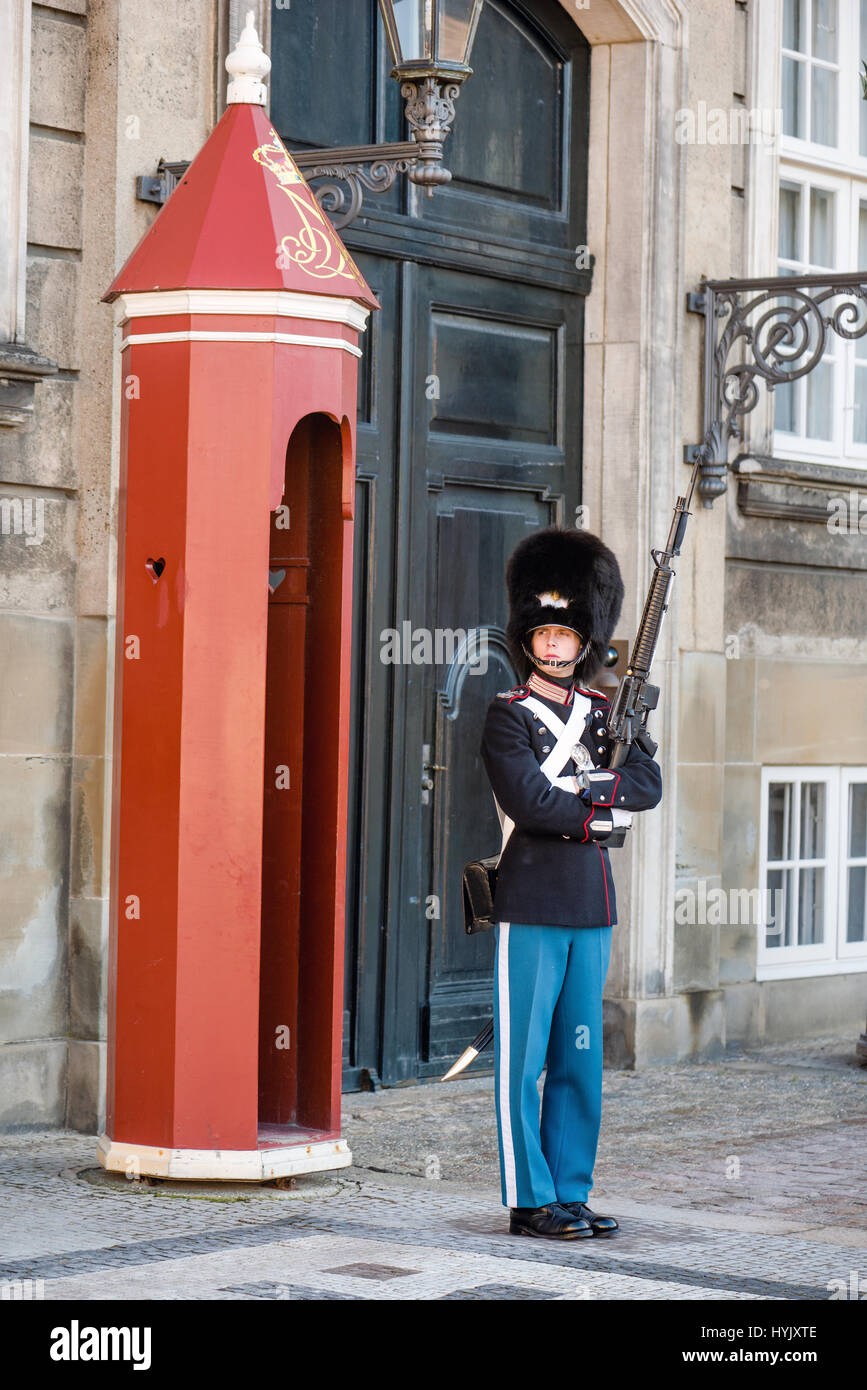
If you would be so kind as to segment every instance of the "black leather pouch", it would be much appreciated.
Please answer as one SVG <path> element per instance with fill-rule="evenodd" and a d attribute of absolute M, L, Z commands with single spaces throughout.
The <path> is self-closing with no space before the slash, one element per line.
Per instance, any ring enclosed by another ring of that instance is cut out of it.
<path fill-rule="evenodd" d="M 498 854 L 489 858 L 471 862 L 464 867 L 462 878 L 462 888 L 465 930 L 467 934 L 488 930 L 496 925 L 493 902 L 496 883 Z"/>

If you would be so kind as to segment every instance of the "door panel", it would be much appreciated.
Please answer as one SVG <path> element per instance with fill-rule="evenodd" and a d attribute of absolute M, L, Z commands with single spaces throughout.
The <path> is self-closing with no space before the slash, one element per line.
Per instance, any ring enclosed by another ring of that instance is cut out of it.
<path fill-rule="evenodd" d="M 350 778 L 347 857 L 347 930 L 344 981 L 344 1084 L 350 1088 L 379 1079 L 385 930 L 388 917 L 389 811 L 392 783 L 390 741 L 387 735 L 394 669 L 380 661 L 380 633 L 392 626 L 395 599 L 393 563 L 398 456 L 397 433 L 401 371 L 397 331 L 401 266 L 391 259 L 355 252 L 359 267 L 383 308 L 371 316 L 363 338 L 359 377 L 354 542 L 353 638 L 351 687 Z"/>
<path fill-rule="evenodd" d="M 560 208 L 562 189 L 564 102 L 563 82 L 564 66 L 560 52 L 515 7 L 488 0 L 480 20 L 473 57 L 473 78 L 464 84 L 457 105 L 457 116 L 448 141 L 447 157 L 455 185 L 465 191 L 483 192 L 489 197 L 510 199 L 553 210 Z M 514 131 L 533 130 L 533 140 L 515 140 Z M 508 94 L 508 112 L 504 106 L 504 94 Z"/>
<path fill-rule="evenodd" d="M 512 320 L 461 314 L 457 309 L 431 308 L 431 370 L 437 395 L 433 396 L 429 427 L 432 433 L 459 434 L 546 444 L 556 444 L 557 406 L 558 328 L 554 325 L 543 327 Z"/>
<path fill-rule="evenodd" d="M 409 540 L 416 583 L 413 611 L 423 612 L 435 638 L 432 661 L 418 669 L 419 696 L 408 714 L 409 734 L 432 748 L 430 762 L 446 770 L 433 773 L 429 802 L 419 801 L 422 874 L 418 949 L 412 965 L 419 979 L 419 1075 L 442 1074 L 442 1063 L 467 1046 L 491 1010 L 493 938 L 488 934 L 468 938 L 463 929 L 459 876 L 465 861 L 495 852 L 501 836 L 489 784 L 478 751 L 488 700 L 515 682 L 504 639 L 507 616 L 504 570 L 509 554 L 523 534 L 572 516 L 580 498 L 579 398 L 574 393 L 567 423 L 561 419 L 559 383 L 577 376 L 583 300 L 553 291 L 532 291 L 494 279 L 423 268 L 417 276 L 412 448 L 413 514 L 427 523 L 413 527 Z M 487 657 L 474 671 L 455 641 L 470 628 L 490 632 Z M 474 350 L 467 350 L 466 336 L 443 334 L 442 322 L 474 323 Z M 431 369 L 438 379 L 441 397 L 428 403 L 421 382 L 430 383 Z M 465 434 L 447 434 L 438 427 L 442 418 L 469 424 Z M 497 354 L 497 343 L 508 333 L 508 366 Z M 490 1068 L 492 1054 L 483 1054 L 475 1068 Z M 407 962 L 410 947 L 404 938 L 400 962 Z M 417 781 L 417 770 L 409 763 L 407 781 Z M 487 371 L 485 357 L 498 363 L 500 370 Z M 544 344 L 544 370 L 540 370 L 540 343 Z"/>
<path fill-rule="evenodd" d="M 513 495 L 500 491 L 493 507 L 489 491 L 452 482 L 433 494 L 431 570 L 435 579 L 433 603 L 437 629 L 459 629 L 470 614 L 487 635 L 480 661 L 471 642 L 469 662 L 461 651 L 436 668 L 431 761 L 447 770 L 435 774 L 430 813 L 430 889 L 437 912 L 430 919 L 425 1001 L 422 1006 L 422 1052 L 419 1074 L 442 1074 L 445 1061 L 458 1055 L 492 1014 L 493 937 L 489 934 L 467 936 L 462 926 L 461 871 L 466 862 L 498 852 L 501 832 L 479 746 L 487 705 L 497 692 L 515 684 L 515 675 L 505 644 L 506 608 L 502 577 L 506 557 L 523 534 L 551 521 L 551 505 L 530 489 Z M 490 1053 L 474 1064 L 477 1071 L 490 1068 Z"/>

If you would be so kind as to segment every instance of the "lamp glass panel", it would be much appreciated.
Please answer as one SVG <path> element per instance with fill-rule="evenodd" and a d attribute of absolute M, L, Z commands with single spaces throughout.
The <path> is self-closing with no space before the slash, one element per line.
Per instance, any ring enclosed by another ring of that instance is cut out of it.
<path fill-rule="evenodd" d="M 403 63 L 431 57 L 431 38 L 433 11 L 433 0 L 394 0 L 393 7 L 394 17 L 401 49 L 401 58 Z"/>
<path fill-rule="evenodd" d="M 475 9 L 479 8 L 478 0 L 440 0 L 438 31 L 438 58 L 451 62 L 462 63 L 469 63 L 468 42 L 470 38 Z"/>

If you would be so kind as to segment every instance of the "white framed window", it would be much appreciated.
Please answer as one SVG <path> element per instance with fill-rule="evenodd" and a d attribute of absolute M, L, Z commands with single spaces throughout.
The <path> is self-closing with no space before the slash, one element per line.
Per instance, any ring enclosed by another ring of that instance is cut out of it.
<path fill-rule="evenodd" d="M 841 78 L 841 57 L 848 51 L 842 40 L 852 6 L 842 0 L 817 0 L 783 0 L 782 73 L 783 133 L 809 148 L 836 149 L 840 140 L 846 138 L 844 129 L 846 105 Z"/>
<path fill-rule="evenodd" d="M 867 970 L 867 767 L 766 767 L 762 769 L 759 942 L 757 960 L 757 980 Z"/>
<path fill-rule="evenodd" d="M 867 0 L 783 0 L 781 75 L 782 135 L 780 140 L 778 275 L 862 270 L 867 277 L 867 103 L 862 98 L 860 56 L 867 53 Z M 774 451 L 779 455 L 810 462 L 835 463 L 867 469 L 867 340 L 847 340 L 830 331 L 824 358 L 807 376 L 774 390 Z M 843 301 L 830 299 L 823 308 L 826 315 Z M 809 342 L 815 342 L 815 329 L 811 326 Z"/>
<path fill-rule="evenodd" d="M 839 898 L 841 906 L 839 929 L 838 953 L 841 958 L 858 959 L 863 953 L 867 939 L 867 770 L 856 771 L 843 768 L 841 772 L 841 799 L 845 815 L 840 872 Z"/>

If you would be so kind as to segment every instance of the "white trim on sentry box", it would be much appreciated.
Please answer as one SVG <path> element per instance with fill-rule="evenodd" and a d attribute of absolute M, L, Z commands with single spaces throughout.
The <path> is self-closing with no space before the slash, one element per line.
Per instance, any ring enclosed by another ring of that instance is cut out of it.
<path fill-rule="evenodd" d="M 358 331 L 365 329 L 370 310 L 352 300 L 342 297 L 290 291 L 212 290 L 174 290 L 170 291 L 133 292 L 119 295 L 120 319 L 177 314 L 276 315 L 342 323 Z"/>
<path fill-rule="evenodd" d="M 122 352 L 127 346 L 186 341 L 197 342 L 223 342 L 278 343 L 315 347 L 336 348 L 359 358 L 363 355 L 361 349 L 345 340 L 308 335 L 297 335 L 272 332 L 228 332 L 196 330 L 149 334 L 132 334 L 123 338 L 119 346 Z"/>

